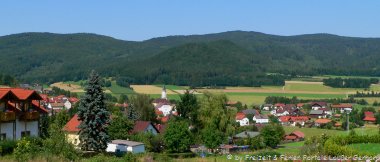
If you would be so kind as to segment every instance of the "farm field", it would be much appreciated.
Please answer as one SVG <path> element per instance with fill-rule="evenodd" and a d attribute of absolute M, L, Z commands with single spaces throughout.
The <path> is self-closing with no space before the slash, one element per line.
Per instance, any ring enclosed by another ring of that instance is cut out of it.
<path fill-rule="evenodd" d="M 248 105 L 257 105 L 262 104 L 267 96 L 278 96 L 291 97 L 296 96 L 301 99 L 314 99 L 337 98 L 346 98 L 349 94 L 353 94 L 357 91 L 364 91 L 364 89 L 348 88 L 333 88 L 326 86 L 324 86 L 322 82 L 298 81 L 286 81 L 285 86 L 274 86 L 252 87 L 227 87 L 224 89 L 196 89 L 196 94 L 201 94 L 207 91 L 209 92 L 226 94 L 231 101 L 238 101 Z M 106 89 L 106 93 L 110 93 L 117 97 L 121 94 L 130 94 L 139 93 L 148 94 L 154 97 L 159 97 L 162 91 L 162 85 L 131 85 L 131 89 L 123 87 L 117 85 L 115 81 L 111 81 L 112 86 Z M 78 81 L 74 82 L 60 82 L 52 84 L 53 85 L 63 89 L 78 93 L 83 93 L 83 88 L 80 86 L 82 81 Z M 188 87 L 188 86 L 165 85 L 169 99 L 179 99 L 179 94 L 183 94 Z M 380 102 L 380 97 L 369 97 L 364 99 L 371 104 L 375 101 Z M 371 85 L 370 90 L 376 91 L 380 91 L 380 85 Z"/>
<path fill-rule="evenodd" d="M 290 126 L 284 126 L 284 129 L 286 133 L 290 133 L 297 130 L 302 132 L 305 134 L 305 138 L 309 138 L 307 137 L 322 135 L 323 133 L 327 135 L 347 135 L 348 133 L 347 131 L 331 129 L 329 131 L 329 129 L 311 128 L 301 128 Z M 377 134 L 378 133 L 378 129 L 377 127 L 367 126 L 364 128 L 356 128 L 354 129 L 357 134 L 362 135 L 368 134 L 369 135 Z"/>

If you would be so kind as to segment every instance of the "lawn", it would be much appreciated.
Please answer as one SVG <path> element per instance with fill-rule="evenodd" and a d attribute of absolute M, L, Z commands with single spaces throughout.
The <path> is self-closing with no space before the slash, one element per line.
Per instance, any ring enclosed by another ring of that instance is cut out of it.
<path fill-rule="evenodd" d="M 352 144 L 348 146 L 358 151 L 365 153 L 365 152 L 370 153 L 380 153 L 380 144 L 376 143 L 362 143 L 358 144 Z"/>
<path fill-rule="evenodd" d="M 275 149 L 275 151 L 280 153 L 284 155 L 298 155 L 302 146 L 304 145 L 304 141 L 300 141 L 302 142 L 293 142 L 279 145 L 279 148 Z"/>

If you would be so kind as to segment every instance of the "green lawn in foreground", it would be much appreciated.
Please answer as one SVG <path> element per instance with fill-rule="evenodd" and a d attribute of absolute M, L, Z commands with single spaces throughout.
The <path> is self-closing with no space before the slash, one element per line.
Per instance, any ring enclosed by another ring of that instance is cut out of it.
<path fill-rule="evenodd" d="M 274 150 L 275 151 L 285 155 L 298 155 L 300 152 L 301 147 L 304 145 L 304 141 L 300 141 L 302 142 L 293 142 L 284 144 L 280 144 L 279 146 L 280 147 Z"/>
<path fill-rule="evenodd" d="M 322 135 L 322 133 L 326 134 L 327 135 L 347 135 L 348 133 L 347 131 L 331 129 L 329 131 L 329 129 L 311 128 L 301 128 L 290 126 L 284 126 L 284 129 L 286 133 L 290 133 L 297 130 L 302 132 L 305 134 L 305 138 L 307 138 L 313 136 L 317 136 Z M 357 134 L 360 135 L 366 135 L 366 134 L 370 135 L 377 134 L 378 132 L 378 128 L 376 127 L 367 127 L 363 128 L 356 128 L 354 129 Z"/>
<path fill-rule="evenodd" d="M 356 150 L 361 152 L 376 153 L 380 153 L 380 144 L 376 143 L 362 143 L 358 144 L 352 144 L 348 146 Z"/>

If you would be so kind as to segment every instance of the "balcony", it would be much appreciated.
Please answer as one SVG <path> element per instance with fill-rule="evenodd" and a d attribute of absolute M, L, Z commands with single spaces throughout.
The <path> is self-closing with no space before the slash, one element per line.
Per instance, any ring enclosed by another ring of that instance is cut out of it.
<path fill-rule="evenodd" d="M 7 122 L 14 121 L 16 118 L 15 112 L 0 112 L 0 121 L 3 122 Z"/>
<path fill-rule="evenodd" d="M 27 120 L 29 121 L 34 120 L 38 120 L 40 116 L 38 112 L 34 111 L 35 112 L 26 112 L 22 115 L 20 116 L 20 120 Z"/>

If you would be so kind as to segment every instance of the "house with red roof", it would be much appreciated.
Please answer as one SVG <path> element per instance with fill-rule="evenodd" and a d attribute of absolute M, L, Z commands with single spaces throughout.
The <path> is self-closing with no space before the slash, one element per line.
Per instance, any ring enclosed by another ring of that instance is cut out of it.
<path fill-rule="evenodd" d="M 300 131 L 295 131 L 287 135 L 285 135 L 284 140 L 287 141 L 294 141 L 292 142 L 299 141 L 303 141 L 305 137 L 304 133 Z"/>
<path fill-rule="evenodd" d="M 240 125 L 240 126 L 244 126 L 249 125 L 249 120 L 243 112 L 238 112 L 236 115 L 235 119 L 237 123 L 238 122 Z"/>
<path fill-rule="evenodd" d="M 63 128 L 63 129 L 66 133 L 66 137 L 68 141 L 69 142 L 76 146 L 78 146 L 80 142 L 79 139 L 79 135 L 78 133 L 80 129 L 78 128 L 81 122 L 81 121 L 78 120 L 78 116 L 76 113 L 66 124 Z"/>
<path fill-rule="evenodd" d="M 39 124 L 39 120 L 42 115 L 47 115 L 48 111 L 40 104 L 43 99 L 36 91 L 32 90 L 25 89 L 19 88 L 0 88 L 0 136 L 1 140 L 7 139 L 12 140 L 16 140 L 22 137 L 27 136 L 39 136 L 40 132 Z"/>
<path fill-rule="evenodd" d="M 290 120 L 290 124 L 293 126 L 296 126 L 297 124 L 297 123 L 301 125 L 302 126 L 304 126 L 306 122 L 310 120 L 310 117 L 306 116 L 291 116 L 289 122 Z"/>
<path fill-rule="evenodd" d="M 147 133 L 149 132 L 153 134 L 154 135 L 158 134 L 159 132 L 159 130 L 154 126 L 152 122 L 148 121 L 136 121 L 134 127 L 131 132 L 131 134 L 143 133 Z"/>
<path fill-rule="evenodd" d="M 366 112 L 365 110 L 364 115 L 363 121 L 375 123 L 373 122 L 376 122 L 376 119 L 373 112 L 367 111 Z"/>
<path fill-rule="evenodd" d="M 331 122 L 333 122 L 329 119 L 318 119 L 314 121 L 315 126 L 318 126 L 316 127 L 321 126 L 327 124 Z"/>
<path fill-rule="evenodd" d="M 311 102 L 310 104 L 312 108 L 312 110 L 319 110 L 321 108 L 327 108 L 327 102 Z"/>
<path fill-rule="evenodd" d="M 335 104 L 331 105 L 331 108 L 333 112 L 338 113 L 336 112 L 344 113 L 344 110 L 348 108 L 351 109 L 352 109 L 352 104 L 342 103 L 340 104 Z"/>
<path fill-rule="evenodd" d="M 281 124 L 284 125 L 289 125 L 290 123 L 291 116 L 281 116 L 278 118 Z"/>

